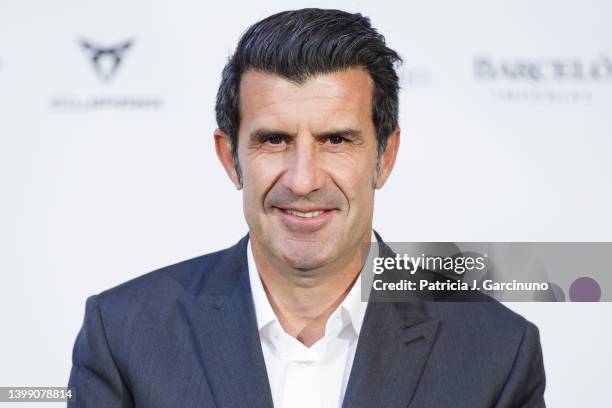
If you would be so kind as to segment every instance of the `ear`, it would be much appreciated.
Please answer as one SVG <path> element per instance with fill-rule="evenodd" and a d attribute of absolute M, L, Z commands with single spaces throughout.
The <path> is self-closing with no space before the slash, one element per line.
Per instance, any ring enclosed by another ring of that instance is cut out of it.
<path fill-rule="evenodd" d="M 231 145 L 230 136 L 221 130 L 217 128 L 214 133 L 215 145 L 217 156 L 231 180 L 237 189 L 240 190 L 241 188 L 234 164 Z"/>
<path fill-rule="evenodd" d="M 389 176 L 394 166 L 399 148 L 400 142 L 400 133 L 401 131 L 399 127 L 396 127 L 392 134 L 388 137 L 387 145 L 385 150 L 382 154 L 380 160 L 380 169 L 378 177 L 376 181 L 376 189 L 381 189 L 385 183 Z"/>

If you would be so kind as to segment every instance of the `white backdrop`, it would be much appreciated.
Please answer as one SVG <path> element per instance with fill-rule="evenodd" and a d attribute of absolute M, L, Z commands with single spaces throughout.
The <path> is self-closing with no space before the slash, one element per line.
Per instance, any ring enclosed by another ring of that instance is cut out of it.
<path fill-rule="evenodd" d="M 289 1 L 241 2 L 166 1 L 2 0 L 0 10 L 0 386 L 60 386 L 67 383 L 73 342 L 82 322 L 86 297 L 159 267 L 231 245 L 246 233 L 239 194 L 227 179 L 213 152 L 214 102 L 221 69 L 241 32 L 255 21 L 277 11 L 308 6 L 332 7 L 365 13 L 403 57 L 401 107 L 402 145 L 394 174 L 377 197 L 374 227 L 389 241 L 611 241 L 612 117 L 612 3 L 605 1 L 522 0 L 404 1 Z M 548 381 L 546 397 L 550 407 L 612 407 L 609 382 L 612 307 L 608 304 L 521 304 L 509 305 L 540 326 Z M 81 40 L 108 47 L 132 40 L 115 74 L 106 82 L 98 76 Z"/>

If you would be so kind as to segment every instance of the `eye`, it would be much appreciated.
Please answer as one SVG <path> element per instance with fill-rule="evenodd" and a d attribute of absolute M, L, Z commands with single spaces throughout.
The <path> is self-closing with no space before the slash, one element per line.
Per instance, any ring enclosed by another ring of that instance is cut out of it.
<path fill-rule="evenodd" d="M 331 135 L 328 139 L 331 144 L 335 144 L 335 145 L 343 143 L 345 140 L 346 139 L 340 136 L 334 135 L 332 137 Z"/>
<path fill-rule="evenodd" d="M 265 140 L 266 142 L 271 144 L 278 145 L 280 144 L 284 141 L 284 137 L 280 135 L 272 135 Z"/>

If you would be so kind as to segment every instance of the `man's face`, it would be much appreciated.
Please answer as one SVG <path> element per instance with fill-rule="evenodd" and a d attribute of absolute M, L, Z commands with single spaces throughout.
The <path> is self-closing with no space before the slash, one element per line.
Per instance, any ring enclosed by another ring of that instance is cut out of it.
<path fill-rule="evenodd" d="M 250 71 L 243 74 L 240 87 L 240 123 L 238 147 L 238 156 L 243 178 L 243 198 L 244 212 L 254 244 L 261 248 L 272 261 L 303 270 L 314 269 L 341 261 L 343 257 L 353 256 L 360 242 L 369 239 L 373 209 L 374 189 L 373 182 L 376 170 L 377 154 L 376 134 L 372 119 L 372 84 L 368 72 L 356 68 L 335 73 L 318 75 L 301 84 L 296 84 L 274 74 Z"/>

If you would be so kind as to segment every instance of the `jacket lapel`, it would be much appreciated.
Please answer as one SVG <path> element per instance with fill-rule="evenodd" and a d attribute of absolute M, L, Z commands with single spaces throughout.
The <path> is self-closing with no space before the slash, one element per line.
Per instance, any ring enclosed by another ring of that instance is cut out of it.
<path fill-rule="evenodd" d="M 407 407 L 416 390 L 436 336 L 439 321 L 429 320 L 425 311 L 425 304 L 421 302 L 412 303 L 369 303 L 358 342 L 356 353 L 343 404 L 345 408 L 387 407 L 392 408 Z"/>
<path fill-rule="evenodd" d="M 416 390 L 437 334 L 439 321 L 430 319 L 427 312 L 426 302 L 416 299 L 400 302 L 381 302 L 369 301 L 363 325 L 361 329 L 355 356 L 342 407 L 350 408 L 383 407 L 396 408 L 408 406 Z M 379 234 L 374 231 L 379 245 L 379 250 L 382 256 L 394 256 L 393 252 L 383 241 Z"/>
<path fill-rule="evenodd" d="M 246 253 L 248 235 L 236 245 L 223 253 L 214 265 L 202 265 L 201 273 L 195 273 L 191 288 L 194 293 L 187 293 L 179 302 L 180 312 L 191 329 L 190 340 L 200 367 L 218 407 L 273 407 L 272 398 L 258 332 L 249 281 Z M 401 303 L 386 303 L 372 302 L 368 305 L 342 407 L 354 408 L 379 406 L 393 408 L 407 406 L 415 392 L 437 333 L 438 321 L 428 319 L 425 303 L 416 301 Z"/>
<path fill-rule="evenodd" d="M 191 329 L 191 342 L 205 377 L 218 407 L 273 407 L 270 388 L 256 324 L 256 319 L 250 289 L 246 251 L 247 237 L 244 237 L 238 244 L 221 254 L 221 258 L 210 270 L 201 272 L 206 277 L 200 277 L 205 283 L 202 292 L 195 295 L 186 295 L 180 303 L 181 312 Z"/>

